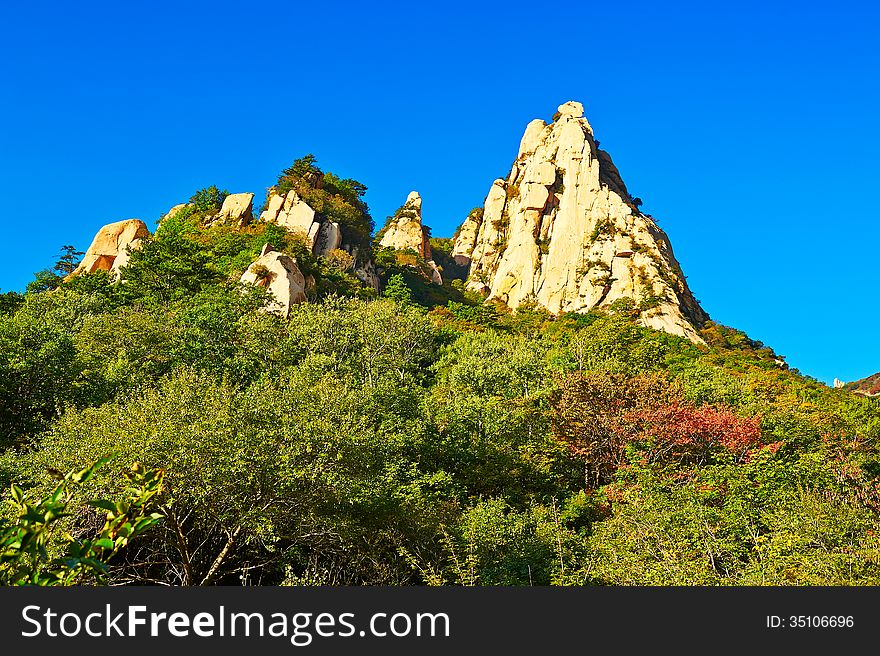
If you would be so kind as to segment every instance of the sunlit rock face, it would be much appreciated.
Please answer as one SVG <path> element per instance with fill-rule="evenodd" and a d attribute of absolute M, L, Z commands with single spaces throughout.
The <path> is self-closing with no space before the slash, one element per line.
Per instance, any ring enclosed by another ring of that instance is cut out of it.
<path fill-rule="evenodd" d="M 247 225 L 252 219 L 252 205 L 255 194 L 248 192 L 243 193 L 229 194 L 223 201 L 220 211 L 214 215 L 206 218 L 205 224 L 210 225 L 214 223 L 218 223 L 233 224 L 241 226 Z"/>
<path fill-rule="evenodd" d="M 408 196 L 404 204 L 389 221 L 380 240 L 380 246 L 397 250 L 413 250 L 426 260 L 431 260 L 431 252 L 428 238 L 423 226 L 421 209 L 422 201 L 418 192 L 412 191 Z"/>
<path fill-rule="evenodd" d="M 470 266 L 467 287 L 514 308 L 526 301 L 536 302 L 553 313 L 578 312 L 609 305 L 619 299 L 630 298 L 639 306 L 639 323 L 702 343 L 696 329 L 708 318 L 691 293 L 667 237 L 651 217 L 640 212 L 607 152 L 599 150 L 581 104 L 569 101 L 559 107 L 552 123 L 537 119 L 528 124 L 508 178 L 493 181 L 481 213 L 472 213 L 459 231 L 452 255 Z"/>
<path fill-rule="evenodd" d="M 307 301 L 306 293 L 307 282 L 297 263 L 296 259 L 286 254 L 272 250 L 267 244 L 259 257 L 250 265 L 241 278 L 241 282 L 253 285 L 267 289 L 272 295 L 272 300 L 267 307 L 268 311 L 278 314 L 286 318 L 289 314 L 292 305 Z"/>
<path fill-rule="evenodd" d="M 150 231 L 144 222 L 138 219 L 130 219 L 105 225 L 97 233 L 78 267 L 70 276 L 92 273 L 99 271 L 109 271 L 116 272 L 128 259 L 127 248 L 133 244 L 136 246 L 140 239 L 150 236 Z M 119 258 L 123 259 L 117 264 Z"/>
<path fill-rule="evenodd" d="M 438 285 L 442 285 L 442 279 L 440 271 L 433 259 L 428 233 L 422 222 L 422 199 L 418 192 L 412 191 L 408 196 L 404 205 L 399 208 L 386 226 L 379 242 L 381 247 L 402 251 L 411 250 L 417 252 L 426 263 L 430 270 L 432 282 Z"/>

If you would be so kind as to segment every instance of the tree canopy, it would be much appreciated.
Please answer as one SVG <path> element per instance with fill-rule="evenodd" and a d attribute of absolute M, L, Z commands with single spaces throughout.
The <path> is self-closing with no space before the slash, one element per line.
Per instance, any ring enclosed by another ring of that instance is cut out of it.
<path fill-rule="evenodd" d="M 385 261 L 386 291 L 378 297 L 356 283 L 344 258 L 314 258 L 297 237 L 271 225 L 204 227 L 199 214 L 215 210 L 223 192 L 208 189 L 133 252 L 117 283 L 101 272 L 34 286 L 25 294 L 0 295 L 0 488 L 10 489 L 0 523 L 6 543 L 21 535 L 22 503 L 46 511 L 63 501 L 64 514 L 41 534 L 46 558 L 11 549 L 0 564 L 0 575 L 14 581 L 197 584 L 585 585 L 600 584 L 880 584 L 880 544 L 876 529 L 880 503 L 880 402 L 832 388 L 788 369 L 771 349 L 732 329 L 709 323 L 702 331 L 706 347 L 636 325 L 630 305 L 554 317 L 537 306 L 510 311 L 450 283 L 431 295 L 392 258 Z M 308 302 L 293 306 L 287 320 L 264 311 L 265 292 L 236 283 L 266 242 L 293 255 L 316 283 Z M 326 174 L 307 156 L 282 173 L 278 185 L 322 200 L 321 210 L 370 232 L 362 185 Z M 107 530 L 109 503 L 133 503 L 131 463 L 139 463 L 139 477 L 154 471 L 153 502 L 132 520 L 152 518 L 118 546 Z M 72 548 L 104 565 L 71 571 L 56 566 Z M 100 472 L 59 485 L 58 472 L 86 472 L 98 461 Z"/>

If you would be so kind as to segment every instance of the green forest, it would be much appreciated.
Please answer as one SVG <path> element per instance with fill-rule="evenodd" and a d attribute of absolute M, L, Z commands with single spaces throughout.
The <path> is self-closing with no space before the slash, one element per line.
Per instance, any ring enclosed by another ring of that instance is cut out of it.
<path fill-rule="evenodd" d="M 296 190 L 373 256 L 383 283 L 381 293 L 361 284 L 343 252 L 314 258 L 300 237 L 272 224 L 203 225 L 226 194 L 214 187 L 197 192 L 186 209 L 163 221 L 122 270 L 122 283 L 103 272 L 70 277 L 78 252 L 66 249 L 54 269 L 38 273 L 26 292 L 0 294 L 0 584 L 327 585 L 880 585 L 880 401 L 832 388 L 790 369 L 773 350 L 733 329 L 709 321 L 700 330 L 706 346 L 637 325 L 637 301 L 619 301 L 601 311 L 554 316 L 529 303 L 511 311 L 464 289 L 448 256 L 449 240 L 431 239 L 435 259 L 447 275 L 442 288 L 432 284 L 418 255 L 378 250 L 362 183 L 325 174 L 321 190 L 307 184 L 313 161 L 305 158 L 279 176 L 280 188 Z M 315 284 L 287 318 L 265 311 L 267 291 L 237 281 L 267 243 L 292 256 Z"/>

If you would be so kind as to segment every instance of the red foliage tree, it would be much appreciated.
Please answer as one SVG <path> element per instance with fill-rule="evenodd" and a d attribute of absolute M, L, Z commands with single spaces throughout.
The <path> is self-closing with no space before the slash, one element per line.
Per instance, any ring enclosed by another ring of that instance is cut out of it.
<path fill-rule="evenodd" d="M 626 461 L 627 448 L 634 444 L 642 447 L 648 461 L 699 465 L 708 462 L 717 454 L 727 452 L 740 459 L 761 442 L 760 417 L 741 417 L 725 406 L 694 406 L 685 402 L 678 388 L 661 375 L 651 374 L 629 377 L 619 374 L 576 372 L 566 377 L 552 401 L 552 422 L 554 435 L 567 445 L 573 456 L 583 461 L 586 487 L 597 487 L 613 480 L 614 474 Z"/>
<path fill-rule="evenodd" d="M 627 418 L 636 429 L 632 438 L 646 441 L 651 459 L 658 460 L 673 460 L 701 464 L 710 460 L 715 453 L 725 450 L 741 460 L 750 449 L 759 445 L 761 440 L 760 417 L 741 417 L 727 407 L 718 405 L 697 407 L 676 401 L 657 407 L 641 409 L 626 414 Z"/>

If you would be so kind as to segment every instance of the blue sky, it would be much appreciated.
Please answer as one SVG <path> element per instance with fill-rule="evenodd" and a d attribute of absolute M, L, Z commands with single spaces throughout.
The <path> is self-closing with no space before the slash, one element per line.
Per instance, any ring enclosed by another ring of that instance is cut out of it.
<path fill-rule="evenodd" d="M 21 289 L 40 268 L 50 267 L 61 244 L 72 243 L 84 250 L 101 224 L 137 216 L 152 226 L 162 212 L 208 184 L 262 194 L 282 168 L 300 155 L 313 151 L 324 169 L 362 180 L 377 225 L 416 188 L 423 196 L 425 219 L 437 236 L 450 235 L 471 208 L 481 204 L 492 180 L 506 174 L 527 121 L 551 116 L 560 102 L 580 100 L 603 148 L 611 153 L 631 191 L 668 233 L 693 290 L 713 319 L 741 329 L 787 356 L 790 364 L 819 379 L 856 379 L 880 370 L 879 309 L 876 288 L 880 218 L 876 202 L 880 174 L 879 8 L 872 2 L 604 2 L 526 3 L 511 1 L 494 3 L 175 2 L 8 6 L 0 71 L 0 187 L 4 210 L 0 219 L 0 290 Z"/>

